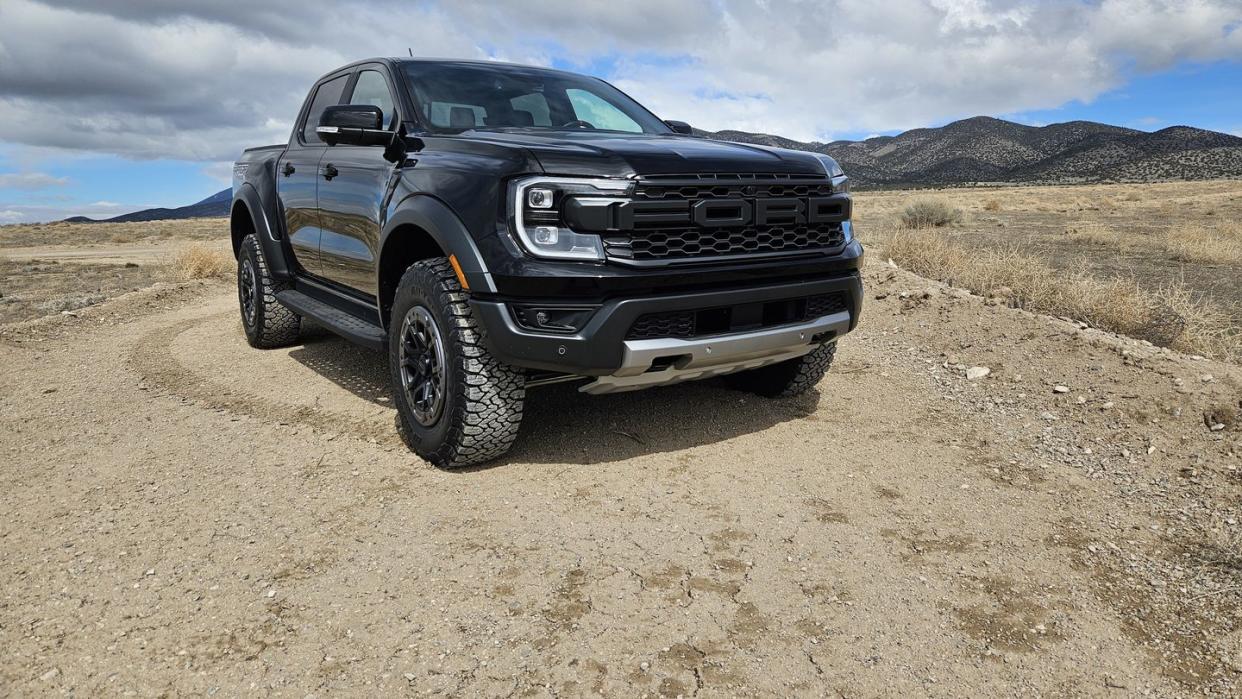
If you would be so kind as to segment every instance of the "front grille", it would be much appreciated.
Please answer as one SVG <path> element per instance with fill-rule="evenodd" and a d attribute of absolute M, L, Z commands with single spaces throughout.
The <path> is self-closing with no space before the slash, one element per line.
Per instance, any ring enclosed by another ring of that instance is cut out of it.
<path fill-rule="evenodd" d="M 627 340 L 674 338 L 688 338 L 734 332 L 743 332 L 792 323 L 812 320 L 848 309 L 848 295 L 842 291 L 808 297 L 713 308 L 643 314 L 633 323 L 626 336 Z"/>
<path fill-rule="evenodd" d="M 687 338 L 695 336 L 695 311 L 676 311 L 670 312 L 647 314 L 639 317 L 634 323 L 627 334 L 626 339 L 677 338 Z"/>
<path fill-rule="evenodd" d="M 747 223 L 703 226 L 687 221 L 668 222 L 674 216 L 661 216 L 659 206 L 674 206 L 683 201 L 690 210 L 701 201 L 742 201 L 754 211 L 764 199 L 799 199 L 805 202 L 834 195 L 832 185 L 819 176 L 762 174 L 730 175 L 703 175 L 650 176 L 639 180 L 631 198 L 641 212 L 645 204 L 655 215 L 636 216 L 631 228 L 607 233 L 602 240 L 609 258 L 642 262 L 696 260 L 730 256 L 744 256 L 831 250 L 845 244 L 843 223 L 849 216 L 848 198 L 833 199 L 839 211 L 825 220 L 809 223 L 786 220 L 776 225 Z"/>

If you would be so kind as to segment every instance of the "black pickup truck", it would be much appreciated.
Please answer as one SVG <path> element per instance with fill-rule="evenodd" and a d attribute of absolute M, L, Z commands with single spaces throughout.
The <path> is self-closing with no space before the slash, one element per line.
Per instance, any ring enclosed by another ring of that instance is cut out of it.
<path fill-rule="evenodd" d="M 814 386 L 831 364 L 837 339 L 855 327 L 860 313 L 862 248 L 852 235 L 848 181 L 835 160 L 824 155 L 695 138 L 684 122 L 664 121 L 603 80 L 547 69 L 491 62 L 370 58 L 324 75 L 309 92 L 287 144 L 249 149 L 235 165 L 231 229 L 243 326 L 250 345 L 268 349 L 296 343 L 303 317 L 365 347 L 387 352 L 402 436 L 416 453 L 444 468 L 478 463 L 504 454 L 516 437 L 528 386 L 577 380 L 586 393 L 609 393 L 722 375 L 738 388 L 769 396 L 793 396 Z"/>

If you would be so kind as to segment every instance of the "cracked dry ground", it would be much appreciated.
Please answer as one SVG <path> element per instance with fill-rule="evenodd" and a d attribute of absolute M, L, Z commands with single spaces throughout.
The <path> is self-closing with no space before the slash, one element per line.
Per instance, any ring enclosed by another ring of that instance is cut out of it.
<path fill-rule="evenodd" d="M 0 341 L 0 694 L 271 694 L 384 693 L 687 695 L 1236 695 L 1242 677 L 1239 400 L 1239 370 L 1001 307 L 898 271 L 871 267 L 864 325 L 843 342 L 836 367 L 811 396 L 777 402 L 753 398 L 711 383 L 604 397 L 586 397 L 565 386 L 531 390 L 524 432 L 510 457 L 486 469 L 440 472 L 410 456 L 395 438 L 383 359 L 319 332 L 287 351 L 257 352 L 244 346 L 230 288 L 218 283 L 149 289 L 70 316 L 5 327 Z M 963 368 L 991 367 L 990 377 L 967 382 Z"/>

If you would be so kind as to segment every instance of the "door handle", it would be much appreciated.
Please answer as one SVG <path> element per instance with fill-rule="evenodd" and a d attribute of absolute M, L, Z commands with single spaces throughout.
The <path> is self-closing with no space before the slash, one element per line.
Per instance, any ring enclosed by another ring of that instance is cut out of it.
<path fill-rule="evenodd" d="M 322 173 L 325 179 L 330 180 L 337 176 L 340 172 L 331 164 L 327 164 L 323 169 Z"/>
<path fill-rule="evenodd" d="M 286 162 L 282 170 L 282 174 L 287 177 L 292 175 L 295 171 L 294 166 L 290 163 Z"/>

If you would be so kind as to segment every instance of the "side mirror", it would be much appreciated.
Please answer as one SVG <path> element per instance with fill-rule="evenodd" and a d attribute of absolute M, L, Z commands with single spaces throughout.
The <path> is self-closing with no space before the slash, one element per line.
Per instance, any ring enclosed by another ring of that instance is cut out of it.
<path fill-rule="evenodd" d="M 320 139 L 330 145 L 388 146 L 397 134 L 391 131 L 383 130 L 383 112 L 379 107 L 368 105 L 334 105 L 326 107 L 320 118 L 316 131 Z"/>
<path fill-rule="evenodd" d="M 693 135 L 693 128 L 687 123 L 682 121 L 666 120 L 665 124 L 671 128 L 676 133 L 684 135 Z"/>

